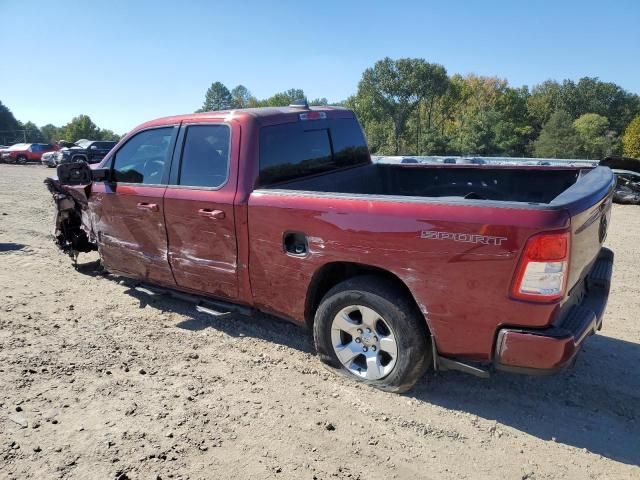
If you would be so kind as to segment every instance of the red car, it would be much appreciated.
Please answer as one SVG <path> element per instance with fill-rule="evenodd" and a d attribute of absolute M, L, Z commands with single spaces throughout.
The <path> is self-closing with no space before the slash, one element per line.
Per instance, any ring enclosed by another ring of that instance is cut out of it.
<path fill-rule="evenodd" d="M 58 204 L 57 244 L 75 258 L 80 251 L 98 250 L 105 269 L 163 290 L 191 296 L 199 310 L 216 315 L 239 309 L 264 311 L 312 328 L 320 360 L 354 378 L 385 390 L 399 392 L 410 388 L 427 368 L 460 370 L 486 377 L 494 369 L 533 373 L 553 373 L 571 364 L 585 339 L 601 327 L 611 276 L 613 253 L 602 247 L 609 222 L 614 179 L 611 169 L 588 164 L 534 165 L 483 162 L 382 164 L 372 162 L 360 125 L 350 109 L 298 106 L 194 114 L 164 118 L 140 125 L 119 142 L 96 169 L 77 163 L 58 167 L 59 178 L 46 181 Z"/>
<path fill-rule="evenodd" d="M 22 143 L 20 144 L 16 144 L 2 151 L 2 160 L 7 163 L 25 164 L 29 161 L 40 162 L 41 158 L 44 153 L 50 152 L 58 150 L 57 146 L 49 144 L 37 143 Z"/>

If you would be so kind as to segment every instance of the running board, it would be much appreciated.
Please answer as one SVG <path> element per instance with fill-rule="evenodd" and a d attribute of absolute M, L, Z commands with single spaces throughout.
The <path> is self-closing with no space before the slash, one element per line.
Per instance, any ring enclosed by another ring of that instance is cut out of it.
<path fill-rule="evenodd" d="M 229 311 L 223 312 L 216 310 L 205 305 L 204 306 L 202 302 L 195 305 L 195 309 L 199 312 L 208 314 L 217 318 L 223 318 L 232 315 L 234 312 Z"/>
<path fill-rule="evenodd" d="M 151 296 L 162 295 L 168 295 L 188 303 L 194 304 L 196 311 L 214 316 L 217 318 L 223 318 L 236 313 L 247 316 L 251 316 L 253 312 L 251 308 L 222 301 L 214 300 L 198 296 L 159 287 L 140 284 L 132 288 L 137 291 Z"/>
<path fill-rule="evenodd" d="M 482 378 L 490 378 L 490 372 L 486 369 L 480 367 L 444 357 L 440 356 L 437 356 L 437 364 L 438 370 L 444 371 L 449 370 L 455 370 L 470 374 Z"/>

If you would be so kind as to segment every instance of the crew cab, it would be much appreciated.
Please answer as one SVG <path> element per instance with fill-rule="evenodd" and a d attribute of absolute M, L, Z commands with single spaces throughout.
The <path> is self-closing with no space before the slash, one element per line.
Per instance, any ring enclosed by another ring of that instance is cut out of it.
<path fill-rule="evenodd" d="M 403 392 L 412 386 L 429 366 L 438 370 L 457 369 L 485 377 L 495 370 L 550 374 L 571 365 L 586 338 L 600 328 L 608 295 L 613 259 L 612 252 L 603 247 L 610 216 L 614 178 L 610 168 L 579 164 L 547 165 L 493 164 L 486 162 L 421 164 L 372 162 L 361 127 L 352 111 L 335 107 L 309 107 L 304 104 L 283 108 L 262 108 L 192 114 L 158 119 L 136 127 L 95 167 L 80 163 L 58 166 L 58 177 L 46 180 L 57 204 L 56 242 L 75 259 L 79 252 L 97 250 L 106 271 L 135 279 L 142 284 L 192 298 L 200 310 L 214 315 L 235 308 L 260 310 L 312 328 L 319 359 L 346 375 L 387 391 Z"/>
<path fill-rule="evenodd" d="M 21 144 L 16 144 L 3 151 L 2 156 L 2 160 L 7 163 L 12 163 L 23 164 L 29 161 L 40 161 L 43 154 L 47 152 L 57 151 L 57 146 L 49 144 L 37 143 L 19 143 Z"/>

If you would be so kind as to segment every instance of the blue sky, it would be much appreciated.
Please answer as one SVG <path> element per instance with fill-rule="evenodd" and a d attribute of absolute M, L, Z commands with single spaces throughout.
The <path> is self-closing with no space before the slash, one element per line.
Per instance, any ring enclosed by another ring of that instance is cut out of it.
<path fill-rule="evenodd" d="M 123 133 L 141 122 L 164 115 L 190 112 L 200 107 L 207 87 L 216 80 L 231 88 L 241 82 L 259 99 L 289 88 L 303 88 L 309 98 L 324 97 L 337 102 L 355 92 L 363 70 L 382 57 L 419 57 L 443 65 L 451 73 L 493 75 L 508 79 L 512 85 L 532 85 L 550 78 L 558 79 L 597 76 L 640 94 L 640 0 L 580 1 L 384 1 L 336 0 L 308 1 L 120 1 L 0 0 L 0 51 L 0 99 L 20 120 L 63 125 L 76 115 L 86 112 L 98 126 Z"/>

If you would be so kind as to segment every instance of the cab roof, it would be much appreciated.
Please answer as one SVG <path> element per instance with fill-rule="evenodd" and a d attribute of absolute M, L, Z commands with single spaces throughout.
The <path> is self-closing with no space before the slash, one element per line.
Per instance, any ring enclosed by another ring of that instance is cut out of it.
<path fill-rule="evenodd" d="M 281 121 L 289 121 L 294 120 L 297 115 L 301 113 L 313 111 L 322 112 L 333 112 L 341 116 L 345 114 L 353 115 L 351 110 L 343 107 L 327 106 L 313 106 L 308 108 L 292 107 L 266 107 L 226 110 L 207 112 L 178 115 L 159 118 L 142 124 L 132 130 L 134 131 L 155 126 L 170 125 L 182 122 L 202 121 L 208 119 L 215 119 L 234 120 L 249 119 Z"/>

